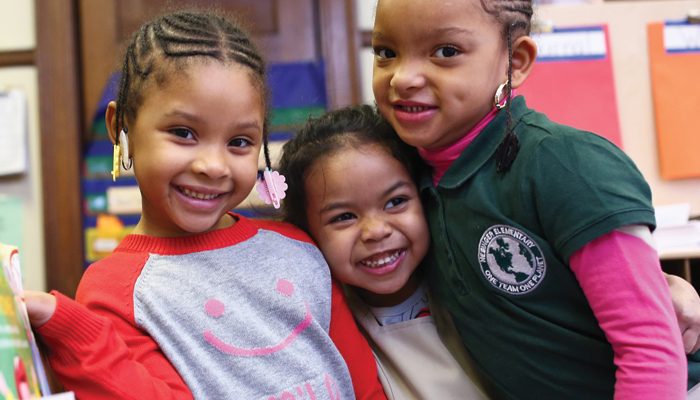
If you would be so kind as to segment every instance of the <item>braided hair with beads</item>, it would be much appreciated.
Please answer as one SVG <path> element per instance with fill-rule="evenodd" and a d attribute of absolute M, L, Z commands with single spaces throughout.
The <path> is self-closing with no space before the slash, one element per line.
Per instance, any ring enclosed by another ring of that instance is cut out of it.
<path fill-rule="evenodd" d="M 249 69 L 254 83 L 260 90 L 264 102 L 266 103 L 268 94 L 265 77 L 265 62 L 246 31 L 235 22 L 217 14 L 201 11 L 176 11 L 146 23 L 132 35 L 131 41 L 126 50 L 123 62 L 116 108 L 116 131 L 123 130 L 128 133 L 126 120 L 134 120 L 143 99 L 143 92 L 149 84 L 163 85 L 166 81 L 167 72 L 181 70 L 191 62 L 197 59 L 212 59 L 224 63 L 237 63 Z M 267 168 L 271 165 L 268 146 L 268 119 L 266 113 L 263 130 L 263 150 Z"/>

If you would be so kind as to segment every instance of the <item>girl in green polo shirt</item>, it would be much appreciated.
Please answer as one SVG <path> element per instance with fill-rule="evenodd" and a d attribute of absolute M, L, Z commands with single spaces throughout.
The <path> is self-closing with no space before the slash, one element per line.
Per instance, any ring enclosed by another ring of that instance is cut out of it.
<path fill-rule="evenodd" d="M 415 147 L 429 167 L 418 183 L 432 238 L 426 271 L 432 294 L 447 307 L 491 397 L 502 399 L 680 399 L 686 397 L 686 361 L 671 298 L 650 234 L 655 224 L 650 189 L 635 165 L 624 153 L 602 137 L 557 124 L 527 107 L 524 98 L 513 93 L 528 77 L 538 50 L 529 35 L 533 2 L 520 0 L 378 0 L 372 39 L 374 54 L 373 88 L 377 105 L 404 142 Z M 554 94 L 566 102 L 567 87 Z"/>
<path fill-rule="evenodd" d="M 311 119 L 299 133 L 285 145 L 280 167 L 290 186 L 284 204 L 286 219 L 310 233 L 324 253 L 335 277 L 345 283 L 353 313 L 375 351 L 381 379 L 389 398 L 483 398 L 484 394 L 471 363 L 449 319 L 427 294 L 422 271 L 432 269 L 428 263 L 418 268 L 427 250 L 428 233 L 414 180 L 422 165 L 414 149 L 400 141 L 391 127 L 369 105 L 333 111 L 319 118 Z M 697 309 L 697 294 L 688 283 L 679 278 L 669 277 L 678 306 L 687 310 Z M 501 355 L 498 348 L 489 348 L 495 358 Z M 436 322 L 442 329 L 442 342 L 435 329 Z M 508 257 L 503 245 L 500 249 L 501 260 Z"/>

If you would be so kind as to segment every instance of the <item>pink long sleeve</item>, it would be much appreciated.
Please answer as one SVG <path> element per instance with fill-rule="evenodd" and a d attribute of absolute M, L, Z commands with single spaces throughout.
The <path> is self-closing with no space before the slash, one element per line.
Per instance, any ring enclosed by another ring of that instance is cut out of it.
<path fill-rule="evenodd" d="M 672 399 L 686 399 L 687 364 L 667 283 L 662 273 L 657 253 L 651 246 L 638 237 L 618 231 L 614 231 L 591 242 L 571 256 L 570 265 L 582 288 L 598 321 L 614 351 L 614 362 L 617 367 L 615 390 L 615 400 Z"/>

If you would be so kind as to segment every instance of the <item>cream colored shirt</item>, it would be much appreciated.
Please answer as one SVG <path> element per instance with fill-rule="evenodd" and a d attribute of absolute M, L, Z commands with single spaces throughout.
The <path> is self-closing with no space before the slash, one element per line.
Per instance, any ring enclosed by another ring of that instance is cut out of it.
<path fill-rule="evenodd" d="M 488 399 L 476 382 L 476 375 L 471 368 L 466 352 L 458 348 L 454 350 L 462 365 L 453 356 L 442 341 L 437 329 L 434 314 L 439 309 L 431 310 L 432 315 L 383 326 L 379 325 L 367 306 L 356 295 L 352 294 L 348 298 L 352 310 L 372 348 L 377 362 L 379 377 L 389 400 L 440 399 L 477 400 Z M 438 315 L 440 320 L 446 317 L 446 313 Z M 447 328 L 444 334 L 451 335 L 451 330 Z"/>

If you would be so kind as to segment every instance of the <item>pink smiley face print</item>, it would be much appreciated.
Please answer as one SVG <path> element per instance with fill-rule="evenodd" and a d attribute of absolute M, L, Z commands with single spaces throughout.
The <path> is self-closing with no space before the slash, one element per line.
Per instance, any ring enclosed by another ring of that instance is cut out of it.
<path fill-rule="evenodd" d="M 237 356 L 249 357 L 262 356 L 275 353 L 285 349 L 312 323 L 313 317 L 309 305 L 305 303 L 305 313 L 304 317 L 283 339 L 276 343 L 261 347 L 251 348 L 247 348 L 224 342 L 210 330 L 206 330 L 203 334 L 204 338 L 208 343 L 224 353 Z M 226 312 L 226 305 L 217 299 L 213 298 L 206 301 L 204 306 L 205 312 L 212 318 L 217 319 L 223 316 Z M 276 286 L 276 291 L 281 295 L 287 298 L 291 298 L 294 294 L 295 288 L 293 283 L 285 279 L 278 279 Z"/>

